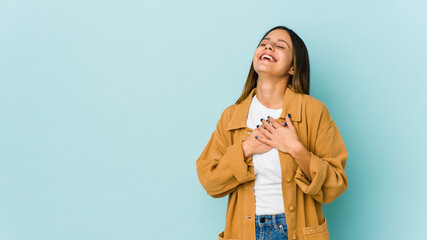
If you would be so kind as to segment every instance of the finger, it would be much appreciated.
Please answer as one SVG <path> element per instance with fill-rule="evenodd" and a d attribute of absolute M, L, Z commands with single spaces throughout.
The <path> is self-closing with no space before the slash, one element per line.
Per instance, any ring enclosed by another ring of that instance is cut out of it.
<path fill-rule="evenodd" d="M 268 139 L 263 136 L 259 135 L 255 136 L 255 138 L 264 143 L 268 145 L 272 146 L 272 141 Z"/>
<path fill-rule="evenodd" d="M 274 129 L 269 123 L 267 120 L 263 120 L 262 123 L 264 124 L 262 124 L 266 130 L 270 132 L 271 133 L 272 133 Z"/>
<path fill-rule="evenodd" d="M 269 117 L 269 122 L 271 122 L 273 127 L 275 128 L 282 127 L 282 125 L 277 122 L 277 120 L 271 117 Z"/>
<path fill-rule="evenodd" d="M 273 132 L 275 129 L 276 128 L 269 123 L 271 123 L 270 118 L 273 118 L 269 116 L 268 117 L 266 121 L 266 126 L 265 124 L 266 129 L 270 131 L 271 132 Z"/>
<path fill-rule="evenodd" d="M 272 134 L 272 133 L 265 129 L 265 124 L 269 124 L 264 121 L 266 120 L 263 120 L 263 124 L 261 126 L 260 124 L 258 128 L 257 128 L 260 132 L 261 133 L 264 135 L 266 136 L 264 137 L 271 138 Z"/>
<path fill-rule="evenodd" d="M 294 128 L 291 118 L 291 115 L 288 113 L 286 116 L 286 121 L 287 125 L 291 128 Z"/>

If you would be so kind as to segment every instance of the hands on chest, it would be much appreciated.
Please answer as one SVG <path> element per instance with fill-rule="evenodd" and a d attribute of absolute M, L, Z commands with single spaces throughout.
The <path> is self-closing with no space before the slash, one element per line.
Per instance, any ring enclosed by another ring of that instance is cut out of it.
<path fill-rule="evenodd" d="M 252 155 L 266 152 L 273 148 L 273 147 L 280 151 L 291 154 L 305 173 L 309 175 L 309 170 L 310 153 L 299 140 L 296 130 L 291 120 L 290 114 L 286 114 L 286 121 L 281 125 L 276 119 L 269 117 L 266 119 L 260 119 L 260 124 L 248 137 L 242 144 L 245 157 L 248 157 Z"/>
<path fill-rule="evenodd" d="M 268 151 L 273 147 L 280 151 L 287 153 L 291 153 L 293 149 L 300 146 L 301 142 L 300 143 L 295 127 L 293 126 L 289 113 L 286 117 L 286 121 L 281 125 L 277 120 L 270 116 L 266 119 L 260 119 L 260 123 L 257 127 L 248 137 L 243 143 L 244 147 L 245 156 L 249 156 L 254 154 L 263 153 Z"/>

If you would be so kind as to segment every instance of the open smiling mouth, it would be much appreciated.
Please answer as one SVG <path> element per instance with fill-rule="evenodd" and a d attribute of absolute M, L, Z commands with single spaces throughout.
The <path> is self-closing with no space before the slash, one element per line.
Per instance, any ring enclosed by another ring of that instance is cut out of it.
<path fill-rule="evenodd" d="M 275 58 L 267 54 L 263 54 L 260 58 L 261 61 L 276 62 Z"/>

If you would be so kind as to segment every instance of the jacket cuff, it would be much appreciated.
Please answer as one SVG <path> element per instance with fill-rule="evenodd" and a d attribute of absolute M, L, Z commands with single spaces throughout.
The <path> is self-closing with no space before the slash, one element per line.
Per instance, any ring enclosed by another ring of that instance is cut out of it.
<path fill-rule="evenodd" d="M 228 148 L 224 156 L 225 159 L 228 159 L 229 166 L 232 171 L 238 182 L 242 183 L 255 179 L 255 175 L 249 171 L 248 166 L 249 168 L 248 164 L 252 159 L 252 155 L 247 158 L 244 157 L 243 147 L 242 144 L 243 140 L 242 140 L 228 147 Z"/>
<path fill-rule="evenodd" d="M 311 183 L 303 172 L 300 167 L 297 168 L 295 177 L 294 178 L 296 182 L 302 191 L 306 194 L 311 195 L 315 195 L 319 193 L 326 178 L 327 167 L 324 161 L 320 158 L 310 151 L 311 156 L 310 161 L 310 172 L 312 179 Z"/>

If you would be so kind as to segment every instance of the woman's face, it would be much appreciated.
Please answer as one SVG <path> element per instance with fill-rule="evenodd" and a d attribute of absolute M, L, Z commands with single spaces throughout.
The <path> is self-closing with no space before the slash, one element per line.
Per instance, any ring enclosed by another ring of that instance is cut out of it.
<path fill-rule="evenodd" d="M 272 31 L 262 40 L 260 44 L 255 51 L 253 61 L 253 65 L 255 70 L 260 76 L 267 75 L 277 77 L 284 77 L 289 74 L 293 74 L 293 66 L 291 66 L 293 58 L 293 47 L 291 39 L 289 33 L 285 30 L 277 29 Z M 271 59 L 263 57 L 264 54 L 270 55 Z"/>

